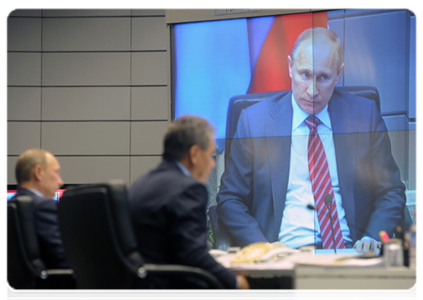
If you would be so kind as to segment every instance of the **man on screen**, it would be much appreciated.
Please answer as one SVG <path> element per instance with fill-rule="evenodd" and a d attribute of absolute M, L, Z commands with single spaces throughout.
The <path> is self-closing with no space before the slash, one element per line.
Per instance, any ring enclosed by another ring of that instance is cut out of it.
<path fill-rule="evenodd" d="M 404 186 L 400 179 L 400 173 L 391 153 L 390 143 L 385 124 L 374 101 L 333 90 L 344 69 L 342 45 L 335 33 L 325 28 L 320 27 L 306 30 L 297 39 L 288 58 L 292 92 L 282 97 L 280 93 L 242 111 L 227 160 L 218 197 L 218 215 L 230 232 L 237 246 L 244 246 L 254 242 L 281 242 L 292 248 L 310 245 L 325 249 L 356 248 L 359 252 L 377 250 L 380 246 L 379 232 L 384 229 L 390 236 L 401 219 L 405 203 Z"/>

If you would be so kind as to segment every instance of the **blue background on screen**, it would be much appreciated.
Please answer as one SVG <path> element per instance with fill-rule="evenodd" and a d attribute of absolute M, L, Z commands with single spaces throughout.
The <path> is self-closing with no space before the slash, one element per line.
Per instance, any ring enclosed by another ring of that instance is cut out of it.
<path fill-rule="evenodd" d="M 254 18 L 254 26 L 250 23 L 248 24 L 247 19 L 227 20 L 216 22 L 206 22 L 176 25 L 174 30 L 175 50 L 175 60 L 176 64 L 175 73 L 176 77 L 175 86 L 175 118 L 187 114 L 199 115 L 208 118 L 216 127 L 217 146 L 220 151 L 224 148 L 219 139 L 225 139 L 226 117 L 227 107 L 230 97 L 247 93 L 251 77 L 251 70 L 260 51 L 261 46 L 273 21 L 273 17 Z M 255 27 L 253 33 L 249 38 L 248 31 Z"/>
<path fill-rule="evenodd" d="M 174 25 L 174 42 L 172 68 L 172 81 L 174 89 L 172 96 L 175 118 L 185 114 L 199 115 L 208 118 L 216 127 L 216 142 L 220 154 L 224 149 L 227 107 L 230 97 L 247 93 L 260 51 L 275 17 L 264 17 L 178 24 Z M 389 131 L 403 132 L 415 129 L 415 55 L 415 17 L 405 10 L 341 10 L 328 12 L 328 25 L 343 41 L 346 66 L 338 86 L 373 86 L 378 89 L 381 101 L 381 112 Z M 396 157 L 401 159 L 402 155 Z"/>

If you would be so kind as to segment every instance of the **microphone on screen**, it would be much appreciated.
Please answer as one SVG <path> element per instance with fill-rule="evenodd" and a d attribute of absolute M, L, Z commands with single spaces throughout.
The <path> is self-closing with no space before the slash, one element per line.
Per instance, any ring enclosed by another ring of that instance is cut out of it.
<path fill-rule="evenodd" d="M 353 229 L 357 232 L 364 235 L 368 235 L 367 230 L 364 229 L 355 225 L 355 224 L 348 222 L 348 226 Z M 317 211 L 314 205 L 310 204 L 309 204 L 305 207 L 310 210 L 314 211 L 318 212 Z M 326 205 L 329 201 L 331 202 L 330 196 L 328 195 L 326 195 L 325 200 L 324 199 Z M 380 254 L 381 256 L 382 254 L 382 250 Z M 327 197 L 328 196 L 330 197 Z"/>
<path fill-rule="evenodd" d="M 330 195 L 328 193 L 325 197 L 324 202 L 327 206 L 332 203 L 332 199 Z M 316 210 L 315 206 L 311 204 L 307 204 L 307 209 L 312 210 Z"/>
<path fill-rule="evenodd" d="M 328 193 L 325 197 L 324 201 L 326 205 L 333 203 L 332 202 L 332 198 Z"/>
<path fill-rule="evenodd" d="M 308 204 L 307 207 L 307 209 L 312 210 L 313 210 L 314 212 L 315 208 L 312 204 Z"/>
<path fill-rule="evenodd" d="M 331 234 L 332 236 L 335 253 L 335 254 L 337 253 L 336 248 L 336 241 L 334 231 L 334 227 L 331 210 L 332 198 L 328 193 L 325 197 L 324 201 L 328 209 L 329 216 L 331 228 Z"/>
<path fill-rule="evenodd" d="M 331 234 L 333 241 L 334 249 L 335 253 L 337 253 L 336 246 L 336 241 L 334 231 L 334 227 L 332 215 L 331 210 L 332 199 L 331 195 L 327 194 L 324 199 L 324 202 L 328 210 L 331 228 Z M 316 210 L 314 206 L 310 204 L 309 205 L 308 203 L 307 208 L 311 210 Z"/>

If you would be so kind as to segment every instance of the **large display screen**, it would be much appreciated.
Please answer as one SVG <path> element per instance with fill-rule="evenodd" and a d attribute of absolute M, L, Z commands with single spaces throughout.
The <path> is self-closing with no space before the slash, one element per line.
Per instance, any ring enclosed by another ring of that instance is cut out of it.
<path fill-rule="evenodd" d="M 379 231 L 384 230 L 394 236 L 397 225 L 409 226 L 409 220 L 406 195 L 415 189 L 415 54 L 415 16 L 409 10 L 336 10 L 310 13 L 282 15 L 176 24 L 172 26 L 172 98 L 174 119 L 184 115 L 198 115 L 206 118 L 216 127 L 217 161 L 216 172 L 209 182 L 210 205 L 216 205 L 220 224 L 228 230 L 232 245 L 243 246 L 257 241 L 281 242 L 293 248 L 310 244 L 319 245 L 330 243 L 329 248 L 350 247 L 366 236 L 379 241 Z M 318 117 L 317 134 L 322 144 L 311 144 L 310 137 L 316 135 L 304 119 L 309 115 Z M 331 184 L 325 190 L 317 186 L 323 181 Z M 324 151 L 325 165 L 316 157 Z M 320 177 L 319 172 L 328 172 L 327 177 Z"/>

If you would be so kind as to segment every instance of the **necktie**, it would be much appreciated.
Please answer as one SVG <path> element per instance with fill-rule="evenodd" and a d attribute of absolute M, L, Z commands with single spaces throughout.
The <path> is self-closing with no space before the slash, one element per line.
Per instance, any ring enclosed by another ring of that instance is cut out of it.
<path fill-rule="evenodd" d="M 308 160 L 310 176 L 312 187 L 322 238 L 322 244 L 324 249 L 341 249 L 346 248 L 340 227 L 334 195 L 328 164 L 324 148 L 321 140 L 317 132 L 317 127 L 321 122 L 316 116 L 310 116 L 304 121 L 310 130 L 308 145 Z"/>

